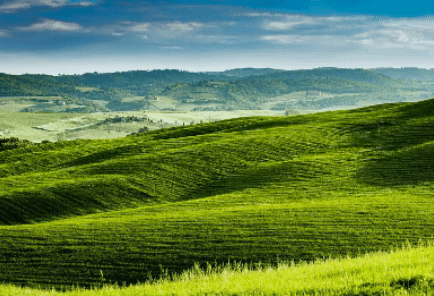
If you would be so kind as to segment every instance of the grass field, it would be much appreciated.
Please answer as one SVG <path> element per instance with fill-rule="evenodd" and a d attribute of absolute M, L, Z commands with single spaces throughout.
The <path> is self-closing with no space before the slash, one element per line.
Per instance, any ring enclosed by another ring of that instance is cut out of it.
<path fill-rule="evenodd" d="M 18 112 L 0 111 L 0 137 L 12 137 L 12 136 L 30 140 L 30 141 L 39 142 L 43 140 L 56 140 L 58 132 L 56 131 L 46 131 L 33 128 L 39 126 L 56 122 L 63 122 L 77 117 L 77 114 L 67 113 L 32 113 Z"/>
<path fill-rule="evenodd" d="M 89 87 L 81 86 L 77 86 L 76 89 L 82 92 L 89 92 L 101 90 L 99 88 L 95 87 Z"/>
<path fill-rule="evenodd" d="M 34 142 L 40 142 L 44 140 L 55 141 L 59 139 L 105 139 L 123 137 L 137 131 L 141 128 L 146 126 L 151 130 L 176 126 L 195 124 L 202 122 L 212 122 L 232 118 L 254 116 L 279 116 L 285 113 L 281 111 L 257 110 L 217 111 L 199 111 L 195 112 L 169 111 L 130 111 L 87 113 L 43 113 L 0 111 L 0 137 L 5 137 L 14 136 L 23 139 L 27 139 Z M 153 122 L 127 124 L 127 123 L 96 126 L 91 128 L 83 129 L 83 127 L 91 126 L 100 121 L 117 116 L 122 117 L 134 116 L 139 117 L 148 116 Z"/>
<path fill-rule="evenodd" d="M 65 141 L 32 146 L 0 152 L 0 259 L 0 281 L 31 286 L 100 285 L 102 276 L 107 282 L 136 283 L 160 276 L 163 268 L 169 272 L 181 272 L 197 264 L 234 262 L 276 264 L 281 261 L 313 261 L 323 258 L 346 256 L 354 257 L 367 252 L 390 249 L 407 242 L 414 245 L 421 239 L 432 239 L 434 232 L 433 170 L 432 155 L 434 148 L 434 99 L 417 103 L 388 104 L 347 111 L 339 111 L 287 117 L 250 117 L 160 130 L 119 139 Z M 227 294 L 236 295 L 238 290 L 234 287 Z M 363 295 L 349 292 L 345 295 Z"/>
<path fill-rule="evenodd" d="M 421 244 L 415 247 L 407 246 L 386 252 L 370 253 L 355 258 L 321 259 L 312 264 L 304 262 L 298 264 L 281 262 L 275 267 L 258 264 L 254 265 L 235 263 L 217 266 L 209 264 L 203 269 L 196 265 L 191 269 L 179 274 L 166 274 L 161 278 L 142 284 L 121 287 L 106 283 L 104 277 L 104 273 L 101 273 L 101 287 L 89 289 L 75 287 L 60 293 L 55 290 L 21 288 L 11 285 L 0 285 L 0 295 L 11 296 L 19 295 L 40 296 L 50 295 L 55 296 L 92 296 L 97 295 L 110 296 L 117 295 L 121 296 L 158 295 L 280 295 L 432 295 L 434 291 L 434 281 L 432 261 L 434 260 L 434 249 L 431 243 L 427 245 Z"/>

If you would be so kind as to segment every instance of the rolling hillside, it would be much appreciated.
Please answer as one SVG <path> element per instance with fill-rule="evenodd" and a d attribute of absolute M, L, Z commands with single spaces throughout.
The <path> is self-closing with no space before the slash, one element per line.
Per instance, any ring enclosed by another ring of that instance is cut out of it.
<path fill-rule="evenodd" d="M 381 68 L 371 69 L 373 72 L 391 77 L 400 79 L 417 81 L 422 82 L 434 82 L 434 69 L 424 69 L 412 67 L 408 67 L 406 68 Z"/>
<path fill-rule="evenodd" d="M 166 87 L 178 83 L 192 83 L 200 81 L 216 80 L 223 81 L 228 81 L 236 79 L 229 76 L 215 73 L 215 75 L 204 73 L 197 73 L 179 70 L 167 70 L 133 71 L 110 73 L 88 73 L 81 75 L 64 75 L 52 78 L 61 83 L 66 83 L 83 87 L 95 87 L 97 91 L 86 92 L 86 97 L 90 99 L 99 99 L 108 100 L 119 99 L 122 97 L 114 96 L 108 99 L 108 93 L 122 93 L 126 96 L 153 96 L 162 93 Z"/>
<path fill-rule="evenodd" d="M 240 69 L 238 79 L 231 81 L 217 81 L 213 80 L 174 84 L 166 87 L 161 94 L 176 98 L 182 103 L 194 103 L 203 108 L 218 108 L 227 110 L 240 109 L 265 109 L 269 107 L 278 110 L 320 110 L 326 108 L 332 108 L 339 109 L 350 106 L 366 105 L 390 102 L 399 102 L 403 97 L 401 93 L 406 92 L 404 96 L 406 100 L 421 100 L 421 95 L 427 95 L 434 90 L 432 86 L 414 81 L 403 80 L 376 73 L 372 71 L 361 69 L 318 68 L 311 70 L 273 71 L 259 68 L 256 75 L 253 68 L 249 71 Z M 211 105 L 216 103 L 218 107 Z"/>
<path fill-rule="evenodd" d="M 323 68 L 287 71 L 283 70 L 246 68 L 215 72 L 196 73 L 178 70 L 135 71 L 111 73 L 88 73 L 81 75 L 63 75 L 59 76 L 37 75 L 0 75 L 0 104 L 7 103 L 8 97 L 27 96 L 27 100 L 20 103 L 29 105 L 19 110 L 29 112 L 86 112 L 111 111 L 160 110 L 172 111 L 263 110 L 289 110 L 303 113 L 327 109 L 345 109 L 388 102 L 417 101 L 431 97 L 434 93 L 434 86 L 426 81 L 417 81 L 416 76 L 425 75 L 423 69 L 417 69 L 410 80 L 406 75 L 400 76 L 398 69 L 374 69 L 370 70 L 358 69 Z M 33 107 L 30 96 L 57 96 L 58 105 L 54 106 L 50 103 L 35 103 Z"/>
<path fill-rule="evenodd" d="M 320 90 L 324 92 L 337 93 L 366 93 L 383 91 L 389 88 L 389 91 L 407 87 L 413 87 L 418 84 L 400 80 L 366 70 L 360 69 L 319 68 L 318 69 L 308 70 L 282 71 L 269 74 L 245 76 L 234 81 L 228 81 L 224 83 L 217 84 L 213 81 L 209 81 L 208 84 L 214 86 L 216 95 L 224 91 L 229 95 L 240 96 L 244 95 L 251 99 L 255 96 L 259 98 L 266 98 L 273 97 L 277 95 L 299 91 L 309 91 Z M 190 94 L 201 91 L 193 88 L 203 87 L 207 83 L 203 81 L 186 84 L 178 84 L 164 91 L 167 93 L 169 89 L 178 93 Z M 181 87 L 187 88 L 184 90 L 176 90 Z M 192 89 L 188 89 L 189 85 Z"/>
<path fill-rule="evenodd" d="M 192 267 L 194 263 L 222 263 L 230 261 L 275 263 L 281 260 L 314 260 L 325 257 L 352 256 L 433 237 L 434 228 L 434 203 L 433 199 L 434 171 L 431 155 L 434 150 L 434 99 L 416 103 L 387 104 L 346 111 L 327 112 L 300 116 L 244 118 L 163 130 L 110 140 L 78 140 L 27 146 L 0 152 L 0 281 L 26 285 L 99 285 L 102 272 L 106 281 L 134 283 L 158 276 L 164 268 L 171 272 L 178 272 Z"/>

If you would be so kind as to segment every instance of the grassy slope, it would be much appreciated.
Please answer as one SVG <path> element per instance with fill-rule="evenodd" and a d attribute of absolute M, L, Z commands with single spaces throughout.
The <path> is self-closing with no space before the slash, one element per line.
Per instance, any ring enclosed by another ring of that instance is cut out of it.
<path fill-rule="evenodd" d="M 107 280 L 134 283 L 159 274 L 161 265 L 171 271 L 181 271 L 194 263 L 238 261 L 253 262 L 275 262 L 279 260 L 312 260 L 325 256 L 353 255 L 389 247 L 405 241 L 417 242 L 419 238 L 431 238 L 434 228 L 432 189 L 434 178 L 430 156 L 433 148 L 434 100 L 409 104 L 391 104 L 354 110 L 278 118 L 247 118 L 159 131 L 143 135 L 111 140 L 63 142 L 13 150 L 0 153 L 0 219 L 5 226 L 0 226 L 0 280 L 13 283 L 61 285 L 99 283 L 102 271 Z M 86 214 L 117 209 L 121 210 L 90 215 Z M 27 224 L 35 221 L 47 221 L 43 223 Z"/>
<path fill-rule="evenodd" d="M 74 288 L 64 293 L 53 290 L 42 290 L 16 287 L 11 285 L 0 285 L 0 295 L 9 296 L 23 295 L 34 296 L 60 296 L 107 296 L 172 295 L 292 295 L 351 295 L 355 296 L 382 295 L 432 295 L 434 291 L 434 282 L 432 261 L 434 260 L 434 249 L 432 245 L 427 247 L 410 247 L 406 246 L 402 249 L 392 249 L 388 252 L 370 253 L 354 258 L 346 258 L 319 260 L 312 264 L 303 262 L 299 264 L 287 263 L 279 263 L 278 267 L 252 266 L 238 263 L 221 266 L 208 265 L 206 269 L 201 269 L 197 266 L 180 274 L 163 278 L 152 282 L 120 288 L 116 286 L 104 284 L 103 288 L 90 290 Z M 100 281 L 104 283 L 104 273 Z"/>

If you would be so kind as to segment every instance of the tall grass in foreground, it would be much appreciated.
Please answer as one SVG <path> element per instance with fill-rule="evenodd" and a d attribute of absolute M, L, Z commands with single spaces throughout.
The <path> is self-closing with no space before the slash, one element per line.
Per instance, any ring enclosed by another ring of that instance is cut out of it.
<path fill-rule="evenodd" d="M 19 295 L 38 296 L 53 295 L 76 296 L 110 296 L 119 295 L 123 296 L 154 295 L 434 295 L 434 243 L 428 243 L 414 247 L 407 245 L 400 249 L 392 249 L 388 252 L 371 253 L 355 258 L 327 259 L 318 261 L 314 263 L 281 263 L 276 267 L 255 267 L 244 264 L 234 263 L 223 266 L 214 266 L 208 265 L 206 269 L 202 269 L 198 266 L 179 275 L 168 275 L 164 278 L 147 283 L 121 288 L 117 286 L 106 285 L 101 289 L 88 290 L 77 288 L 65 293 L 49 290 L 41 290 L 26 288 L 20 288 L 10 285 L 0 286 L 0 295 L 6 296 Z"/>

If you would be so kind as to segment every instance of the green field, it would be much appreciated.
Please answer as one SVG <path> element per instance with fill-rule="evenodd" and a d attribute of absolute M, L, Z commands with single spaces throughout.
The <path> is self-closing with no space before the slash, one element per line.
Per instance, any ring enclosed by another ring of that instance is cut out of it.
<path fill-rule="evenodd" d="M 102 274 L 106 282 L 132 284 L 159 277 L 163 270 L 178 273 L 190 268 L 196 263 L 203 267 L 208 263 L 219 265 L 228 262 L 276 264 L 281 261 L 308 262 L 324 258 L 351 257 L 371 252 L 431 239 L 434 233 L 434 202 L 433 198 L 434 172 L 432 158 L 434 147 L 434 99 L 423 102 L 379 105 L 355 110 L 328 112 L 296 116 L 241 118 L 159 130 L 118 139 L 64 141 L 31 146 L 0 152 L 0 250 L 0 281 L 27 286 L 55 287 L 77 285 L 85 287 L 101 285 Z M 227 295 L 238 295 L 235 286 L 232 293 Z"/>
<path fill-rule="evenodd" d="M 55 141 L 60 139 L 64 140 L 85 139 L 104 139 L 124 137 L 134 132 L 145 126 L 152 130 L 177 126 L 196 124 L 203 122 L 212 122 L 225 119 L 242 117 L 257 116 L 279 116 L 285 113 L 281 111 L 259 110 L 215 111 L 199 111 L 195 112 L 175 111 L 125 111 L 111 112 L 77 113 L 16 112 L 0 109 L 0 137 L 17 137 L 21 139 L 27 139 L 34 142 L 40 142 L 44 140 Z M 133 116 L 138 118 L 147 117 L 151 120 L 147 122 L 116 123 L 99 125 L 97 123 L 105 120 L 109 118 L 124 117 L 128 117 Z M 11 108 L 10 110 L 16 110 L 18 105 L 13 105 L 15 109 Z"/>
<path fill-rule="evenodd" d="M 434 291 L 434 280 L 432 262 L 434 258 L 434 249 L 431 244 L 426 245 L 421 244 L 416 247 L 405 246 L 401 249 L 392 249 L 388 252 L 370 253 L 354 258 L 346 258 L 318 260 L 313 264 L 306 263 L 280 262 L 276 268 L 259 264 L 254 266 L 240 263 L 225 264 L 221 266 L 209 265 L 202 270 L 197 264 L 191 269 L 179 274 L 172 275 L 166 274 L 160 279 L 153 280 L 144 284 L 132 285 L 128 287 L 122 287 L 106 283 L 103 272 L 101 275 L 101 282 L 102 287 L 89 289 L 75 287 L 62 292 L 44 289 L 20 288 L 13 285 L 0 285 L 0 295 L 11 296 L 19 295 L 38 296 L 115 296 L 122 296 L 157 295 L 161 296 L 186 295 L 357 295 L 432 295 Z"/>

